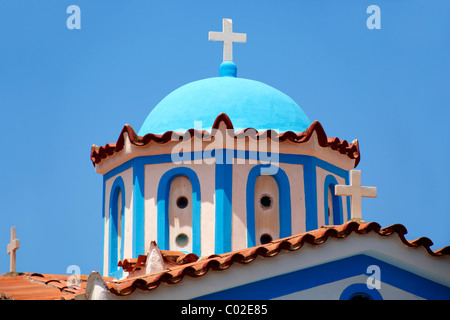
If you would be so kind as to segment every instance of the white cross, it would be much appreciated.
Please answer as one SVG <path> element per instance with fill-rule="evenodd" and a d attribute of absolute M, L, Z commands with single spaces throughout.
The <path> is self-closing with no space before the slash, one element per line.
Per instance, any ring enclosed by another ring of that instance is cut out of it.
<path fill-rule="evenodd" d="M 353 219 L 357 219 L 361 220 L 362 202 L 362 197 L 367 197 L 376 198 L 377 194 L 377 187 L 361 187 L 361 171 L 357 170 L 352 170 L 350 173 L 350 186 L 344 185 L 335 185 L 335 194 L 343 196 L 351 196 L 351 216 Z"/>
<path fill-rule="evenodd" d="M 7 254 L 10 254 L 10 272 L 15 272 L 16 266 L 16 251 L 19 247 L 19 239 L 16 239 L 16 227 L 12 227 L 11 230 L 11 241 L 7 246 Z"/>
<path fill-rule="evenodd" d="M 234 42 L 246 43 L 247 35 L 244 33 L 232 33 L 232 19 L 223 19 L 223 32 L 209 32 L 209 41 L 223 41 L 223 61 L 233 61 L 233 52 L 232 47 Z"/>

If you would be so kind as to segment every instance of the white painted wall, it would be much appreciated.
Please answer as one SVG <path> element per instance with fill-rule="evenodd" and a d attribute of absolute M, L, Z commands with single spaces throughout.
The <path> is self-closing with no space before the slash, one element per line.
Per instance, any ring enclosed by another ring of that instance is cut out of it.
<path fill-rule="evenodd" d="M 180 176 L 173 179 L 170 189 L 169 202 L 169 250 L 178 251 L 183 251 L 192 252 L 192 217 L 193 219 L 192 210 L 192 185 L 190 180 L 185 176 Z M 187 198 L 187 206 L 184 208 L 180 208 L 177 204 L 177 200 L 181 197 Z M 185 245 L 181 244 L 176 240 L 179 235 L 187 235 L 187 241 Z"/>
<path fill-rule="evenodd" d="M 254 164 L 237 164 L 233 166 L 233 176 L 232 199 L 232 239 L 231 243 L 232 251 L 242 249 L 247 247 L 246 206 L 246 191 L 247 179 L 250 171 Z"/>
<path fill-rule="evenodd" d="M 305 202 L 304 179 L 304 169 L 303 165 L 291 164 L 287 164 L 281 163 L 280 168 L 284 170 L 288 177 L 290 186 L 291 208 L 291 217 L 292 221 L 291 226 L 292 230 L 292 234 L 296 234 L 301 233 L 306 231 L 306 206 Z"/>
<path fill-rule="evenodd" d="M 273 177 L 264 175 L 256 178 L 254 190 L 255 190 L 254 197 L 255 219 L 255 244 L 260 246 L 261 242 L 260 239 L 262 235 L 269 235 L 274 240 L 279 238 L 280 221 L 279 216 L 279 192 L 277 183 Z M 265 206 L 261 204 L 261 197 L 269 197 L 270 201 L 270 206 Z"/>
<path fill-rule="evenodd" d="M 214 253 L 215 200 L 215 171 L 214 160 L 209 159 L 205 161 L 200 159 L 199 164 L 180 164 L 194 170 L 197 174 L 200 181 L 202 197 L 201 214 L 202 246 L 202 255 L 208 255 Z M 246 218 L 246 184 L 249 171 L 257 162 L 252 160 L 234 159 L 233 175 L 232 206 L 232 249 L 236 250 L 246 247 L 247 243 Z M 177 166 L 171 163 L 149 165 L 145 165 L 145 248 L 152 241 L 157 240 L 157 190 L 160 178 L 167 171 Z M 125 162 L 136 157 L 149 155 L 170 154 L 180 143 L 176 141 L 170 141 L 164 144 L 151 143 L 144 147 L 131 144 L 126 133 L 124 133 L 125 145 L 123 150 L 108 157 L 96 166 L 96 171 L 103 174 Z M 317 136 L 315 132 L 309 141 L 301 144 L 285 141 L 277 145 L 275 152 L 287 154 L 301 154 L 314 156 L 346 170 L 352 169 L 355 161 L 340 153 L 327 147 L 320 147 L 317 142 Z M 303 165 L 286 164 L 280 163 L 280 167 L 287 173 L 290 184 L 292 219 L 292 234 L 300 233 L 305 231 L 305 201 L 303 171 Z M 132 169 L 120 173 L 127 185 L 127 196 L 125 230 L 125 258 L 131 257 L 132 207 L 132 193 Z M 224 144 L 208 141 L 198 141 L 196 137 L 191 144 L 202 149 L 225 146 L 246 149 L 257 150 L 258 143 L 239 143 L 245 140 L 231 141 Z M 319 221 L 317 225 L 323 224 L 323 180 L 325 172 L 321 169 L 317 169 L 317 177 Z M 109 213 L 109 190 L 116 175 L 106 181 L 105 204 L 105 214 Z M 109 230 L 108 218 L 105 218 L 105 247 L 108 248 Z M 347 211 L 347 201 L 343 200 L 344 213 Z M 107 263 L 108 256 L 107 249 L 105 250 L 104 259 Z M 220 132 L 225 130 L 224 124 L 220 123 Z M 336 177 L 338 181 L 344 183 L 344 179 Z M 344 222 L 348 215 L 344 215 Z M 269 149 L 274 148 L 271 144 Z"/>
<path fill-rule="evenodd" d="M 215 164 L 188 164 L 184 166 L 192 169 L 196 172 L 200 182 L 202 197 L 201 213 L 202 245 L 202 255 L 206 256 L 214 253 L 215 227 Z M 233 169 L 232 212 L 232 251 L 247 247 L 246 204 L 246 187 L 249 171 L 259 163 L 248 164 L 239 164 L 235 162 Z M 145 246 L 151 242 L 157 240 L 157 191 L 160 179 L 164 173 L 178 166 L 170 163 L 145 165 Z M 304 192 L 303 165 L 286 164 L 280 163 L 279 167 L 286 172 L 290 184 L 292 220 L 292 234 L 305 232 L 305 196 Z M 125 228 L 124 232 L 125 239 L 124 258 L 131 258 L 132 250 L 132 167 L 106 181 L 105 208 L 106 217 L 105 222 L 105 251 L 104 256 L 105 266 L 104 273 L 107 269 L 109 238 L 109 202 L 110 190 L 113 182 L 118 176 L 122 176 L 126 185 L 126 197 Z M 344 184 L 346 180 L 323 169 L 317 167 L 318 226 L 325 224 L 324 213 L 323 185 L 325 177 L 329 174 L 333 175 L 339 183 Z M 347 202 L 343 196 L 344 221 L 347 221 Z M 259 244 L 259 237 L 263 230 L 257 232 L 256 239 Z M 274 239 L 278 238 L 279 234 L 272 232 Z M 182 251 L 189 251 L 191 246 Z M 277 193 L 274 188 L 273 194 Z M 192 233 L 190 237 L 192 241 Z"/>

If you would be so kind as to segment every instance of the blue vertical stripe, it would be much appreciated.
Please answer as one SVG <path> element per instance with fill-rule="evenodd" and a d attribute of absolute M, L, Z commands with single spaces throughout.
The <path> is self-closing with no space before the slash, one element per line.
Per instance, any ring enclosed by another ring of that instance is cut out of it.
<path fill-rule="evenodd" d="M 333 224 L 338 225 L 343 223 L 343 219 L 342 198 L 335 195 L 335 187 L 338 183 L 336 178 L 332 175 L 327 175 L 324 182 L 324 207 L 325 225 Z M 328 193 L 331 189 L 332 196 L 333 218 L 332 216 L 333 221 L 329 221 L 328 214 L 327 210 L 329 205 L 328 202 Z"/>
<path fill-rule="evenodd" d="M 145 183 L 145 168 L 144 163 L 137 158 L 133 167 L 133 247 L 133 257 L 136 258 L 140 255 L 145 254 L 145 197 L 144 193 Z"/>
<path fill-rule="evenodd" d="M 317 213 L 317 186 L 316 167 L 314 164 L 313 157 L 307 159 L 304 163 L 303 170 L 304 168 L 304 185 L 305 195 L 306 219 L 305 223 L 306 231 L 314 230 L 318 228 Z"/>
<path fill-rule="evenodd" d="M 233 173 L 233 164 L 226 160 L 227 153 L 226 149 L 221 150 L 216 150 L 216 155 L 221 151 L 222 157 L 221 161 L 218 161 L 216 156 L 215 175 L 215 254 L 219 254 L 231 251 L 232 218 L 232 195 Z"/>

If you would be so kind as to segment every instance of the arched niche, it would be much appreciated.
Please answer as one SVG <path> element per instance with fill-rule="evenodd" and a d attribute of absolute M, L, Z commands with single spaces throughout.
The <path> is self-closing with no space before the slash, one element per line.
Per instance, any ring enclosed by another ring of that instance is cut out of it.
<path fill-rule="evenodd" d="M 332 175 L 327 175 L 324 182 L 324 204 L 325 224 L 328 225 L 332 224 L 335 225 L 339 225 L 343 223 L 343 215 L 342 200 L 341 196 L 335 195 L 335 186 L 338 185 L 337 179 Z"/>
<path fill-rule="evenodd" d="M 179 176 L 173 179 L 171 183 L 169 195 L 169 211 L 168 215 L 169 219 L 169 250 L 192 252 L 192 224 L 193 220 L 192 209 L 192 185 L 188 177 L 184 176 Z"/>
<path fill-rule="evenodd" d="M 269 175 L 263 175 L 264 170 L 260 170 L 269 166 L 260 164 L 253 167 L 250 171 L 247 179 L 246 192 L 247 226 L 247 246 L 250 247 L 257 245 L 261 239 L 256 240 L 256 227 L 255 204 L 255 191 L 256 181 L 259 176 L 265 176 L 273 178 L 277 185 L 278 189 L 279 209 L 278 208 L 279 224 L 279 238 L 290 236 L 292 231 L 291 224 L 291 208 L 290 185 L 288 177 L 282 169 L 271 164 L 273 174 Z"/>
<path fill-rule="evenodd" d="M 255 185 L 254 199 L 255 217 L 255 237 L 256 245 L 265 244 L 275 239 L 278 239 L 280 234 L 279 197 L 279 192 L 277 183 L 273 176 L 261 175 L 256 178 Z"/>
<path fill-rule="evenodd" d="M 119 175 L 115 180 L 111 188 L 110 194 L 109 211 L 109 272 L 110 276 L 120 277 L 121 270 L 118 266 L 118 262 L 123 259 L 124 243 L 125 206 L 125 187 L 123 179 Z"/>
<path fill-rule="evenodd" d="M 191 238 L 192 248 L 192 252 L 201 257 L 201 198 L 200 183 L 197 175 L 194 170 L 186 167 L 176 167 L 165 172 L 160 179 L 158 186 L 157 197 L 157 242 L 159 247 L 164 250 L 170 250 L 170 224 L 169 222 L 170 192 L 173 180 L 178 177 L 185 176 L 190 182 L 192 190 L 191 194 L 192 218 L 192 234 Z"/>

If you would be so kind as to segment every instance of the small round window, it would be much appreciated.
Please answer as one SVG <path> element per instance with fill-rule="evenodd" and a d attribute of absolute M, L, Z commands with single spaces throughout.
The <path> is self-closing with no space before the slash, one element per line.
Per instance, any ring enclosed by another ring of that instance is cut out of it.
<path fill-rule="evenodd" d="M 189 238 L 186 234 L 182 233 L 181 233 L 176 237 L 175 241 L 178 247 L 186 247 L 189 242 Z"/>
<path fill-rule="evenodd" d="M 272 203 L 272 200 L 270 196 L 268 195 L 263 195 L 260 200 L 260 203 L 263 208 L 270 208 Z"/>
<path fill-rule="evenodd" d="M 185 196 L 181 196 L 177 199 L 176 203 L 179 208 L 182 209 L 186 208 L 188 205 L 188 200 Z"/>
<path fill-rule="evenodd" d="M 268 243 L 272 241 L 273 239 L 271 235 L 266 233 L 262 235 L 261 234 L 260 241 L 262 245 L 263 243 L 263 245 Z"/>

